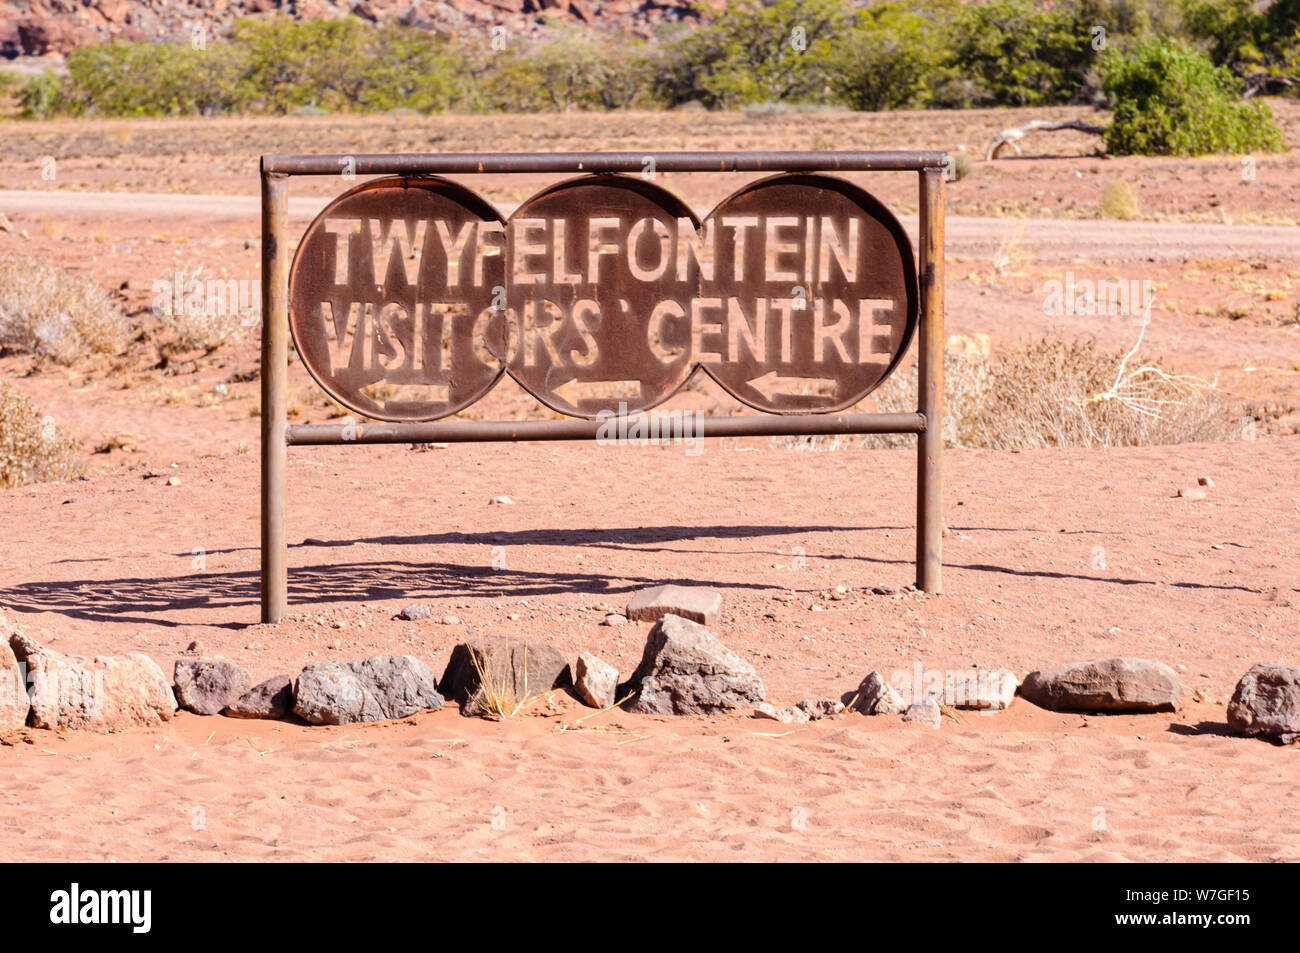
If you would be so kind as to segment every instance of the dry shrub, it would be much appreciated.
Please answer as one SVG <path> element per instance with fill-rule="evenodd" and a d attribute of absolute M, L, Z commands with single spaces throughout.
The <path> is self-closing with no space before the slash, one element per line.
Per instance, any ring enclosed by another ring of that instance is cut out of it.
<path fill-rule="evenodd" d="M 125 344 L 125 323 L 119 309 L 100 288 L 91 281 L 35 259 L 11 254 L 0 254 L 0 346 L 47 356 L 65 365 L 88 353 L 119 353 Z"/>
<path fill-rule="evenodd" d="M 79 446 L 65 430 L 46 417 L 24 396 L 16 392 L 0 389 L 0 487 L 7 488 L 38 482 L 62 481 L 74 478 L 82 472 L 84 465 Z"/>
<path fill-rule="evenodd" d="M 240 339 L 246 316 L 240 309 L 238 301 L 231 301 L 227 292 L 228 281 L 206 275 L 202 266 L 181 266 L 170 275 L 168 281 L 180 287 L 180 302 L 170 293 L 155 301 L 154 312 L 163 327 L 174 334 L 175 342 L 166 349 L 170 352 L 186 352 L 200 350 L 210 353 L 223 345 L 234 343 Z"/>
<path fill-rule="evenodd" d="M 1117 178 L 1107 183 L 1104 189 L 1099 208 L 1102 217 L 1123 220 L 1131 220 L 1138 217 L 1140 210 L 1137 194 L 1133 187 L 1127 180 Z"/>
<path fill-rule="evenodd" d="M 973 354 L 946 354 L 945 359 L 946 408 L 944 433 L 945 445 L 1004 450 L 1050 447 L 1139 446 L 1227 440 L 1235 433 L 1234 421 L 1240 417 L 1220 391 L 1199 378 L 1172 374 L 1155 363 L 1135 363 L 1136 346 L 1128 352 L 1102 350 L 1091 340 L 1068 341 L 1046 338 L 995 353 L 989 360 Z M 910 412 L 916 408 L 916 367 L 898 371 L 873 397 L 877 411 Z M 873 440 L 873 445 L 904 446 L 911 438 L 884 437 Z"/>

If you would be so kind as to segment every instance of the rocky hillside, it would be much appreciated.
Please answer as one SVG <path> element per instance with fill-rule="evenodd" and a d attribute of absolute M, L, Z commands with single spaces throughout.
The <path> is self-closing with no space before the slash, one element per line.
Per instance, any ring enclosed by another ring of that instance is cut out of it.
<path fill-rule="evenodd" d="M 689 0 L 432 0 L 204 0 L 0 0 L 0 57 L 60 57 L 76 47 L 118 39 L 155 40 L 188 37 L 197 26 L 210 36 L 239 17 L 283 14 L 302 20 L 336 18 L 350 13 L 372 23 L 412 25 L 445 33 L 502 25 L 513 31 L 534 32 L 546 18 L 595 26 L 647 37 L 661 24 L 697 18 Z"/>

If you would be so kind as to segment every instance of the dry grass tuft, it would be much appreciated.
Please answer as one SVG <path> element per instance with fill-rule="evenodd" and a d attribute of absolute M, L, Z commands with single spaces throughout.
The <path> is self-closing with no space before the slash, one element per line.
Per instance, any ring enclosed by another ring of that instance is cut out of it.
<path fill-rule="evenodd" d="M 1054 447 L 1139 446 L 1231 440 L 1242 413 L 1209 381 L 1171 373 L 1152 361 L 1132 367 L 1137 345 L 1127 353 L 1102 350 L 1093 342 L 1047 338 L 994 353 L 989 359 L 973 354 L 945 355 L 946 401 L 944 436 L 946 445 L 1002 450 Z M 916 371 L 914 366 L 898 371 L 871 399 L 882 413 L 915 411 Z M 873 446 L 904 446 L 911 438 L 881 437 L 870 440 Z"/>
<path fill-rule="evenodd" d="M 471 659 L 480 684 L 470 700 L 471 714 L 497 721 L 513 718 L 537 697 L 531 691 L 525 691 L 521 696 L 516 686 L 516 680 L 508 666 L 492 666 L 486 659 L 488 653 L 471 651 Z M 520 654 L 523 661 L 522 683 L 527 686 L 527 652 L 523 650 Z M 508 658 L 510 653 L 506 650 L 501 657 Z"/>
<path fill-rule="evenodd" d="M 1131 220 L 1137 218 L 1140 212 L 1140 206 L 1137 194 L 1132 185 L 1126 179 L 1113 179 L 1104 188 L 1099 208 L 1102 217 L 1123 220 Z"/>
<path fill-rule="evenodd" d="M 14 391 L 0 389 L 0 488 L 10 488 L 32 483 L 62 481 L 76 478 L 85 467 L 78 443 L 65 431 L 40 412 L 26 397 Z"/>
<path fill-rule="evenodd" d="M 0 346 L 48 357 L 66 365 L 89 353 L 119 353 L 125 345 L 126 326 L 121 312 L 103 291 L 91 281 L 29 257 L 6 254 L 0 256 Z"/>
<path fill-rule="evenodd" d="M 1034 263 L 1036 257 L 1034 251 L 1024 244 L 1024 224 L 1019 222 L 1013 230 L 1002 239 L 993 257 L 994 267 L 998 275 L 1022 275 L 1026 268 Z"/>

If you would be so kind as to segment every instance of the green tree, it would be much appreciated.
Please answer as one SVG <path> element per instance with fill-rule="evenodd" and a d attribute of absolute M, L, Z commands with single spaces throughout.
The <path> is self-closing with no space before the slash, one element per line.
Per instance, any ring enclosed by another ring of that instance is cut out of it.
<path fill-rule="evenodd" d="M 1074 11 L 1066 5 L 1046 6 L 1026 0 L 994 0 L 988 3 L 962 5 L 952 23 L 948 62 L 953 77 L 943 98 L 945 105 L 977 105 L 1028 106 L 1069 101 L 1082 84 L 1094 56 L 1089 29 L 1076 21 Z"/>
<path fill-rule="evenodd" d="M 1186 12 L 1187 29 L 1191 37 L 1204 44 L 1214 63 L 1228 68 L 1244 82 L 1246 94 L 1300 89 L 1300 1 L 1282 0 L 1262 7 L 1252 0 L 1188 0 Z"/>
<path fill-rule="evenodd" d="M 386 111 L 402 108 L 428 113 L 456 110 L 468 111 L 480 105 L 474 66 L 462 52 L 442 37 L 407 26 L 389 26 L 378 30 L 362 64 L 358 68 L 359 79 L 354 106 L 367 111 Z"/>
<path fill-rule="evenodd" d="M 836 49 L 833 59 L 832 87 L 841 99 L 853 109 L 869 111 L 921 107 L 930 99 L 933 80 L 942 63 L 940 27 L 922 5 L 887 1 L 859 11 L 857 21 Z"/>
<path fill-rule="evenodd" d="M 696 99 L 711 107 L 731 108 L 755 102 L 803 101 L 821 98 L 830 89 L 837 43 L 843 41 L 853 22 L 852 10 L 841 0 L 738 0 L 705 26 L 670 40 L 659 65 L 658 88 L 672 104 Z"/>

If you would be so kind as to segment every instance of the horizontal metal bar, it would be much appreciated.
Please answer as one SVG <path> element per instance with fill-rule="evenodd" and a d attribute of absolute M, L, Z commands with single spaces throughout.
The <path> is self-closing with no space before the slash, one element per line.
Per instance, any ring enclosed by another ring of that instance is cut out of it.
<path fill-rule="evenodd" d="M 925 416 L 918 413 L 761 416 L 685 417 L 682 412 L 661 412 L 655 417 L 643 414 L 597 420 L 575 419 L 532 421 L 477 421 L 457 420 L 416 423 L 369 422 L 340 425 L 291 425 L 285 430 L 288 445 L 381 444 L 424 443 L 550 441 L 598 439 L 619 434 L 635 436 L 638 421 L 657 428 L 646 432 L 659 434 L 664 440 L 729 437 L 829 435 L 842 434 L 919 434 L 925 430 Z"/>
<path fill-rule="evenodd" d="M 643 173 L 650 169 L 656 172 L 722 172 L 915 171 L 942 167 L 944 151 L 783 151 L 661 152 L 507 153 L 485 154 L 459 153 L 342 155 L 263 155 L 262 174 L 305 175 L 335 175 L 346 170 L 358 175 L 386 174 L 575 173 Z"/>

